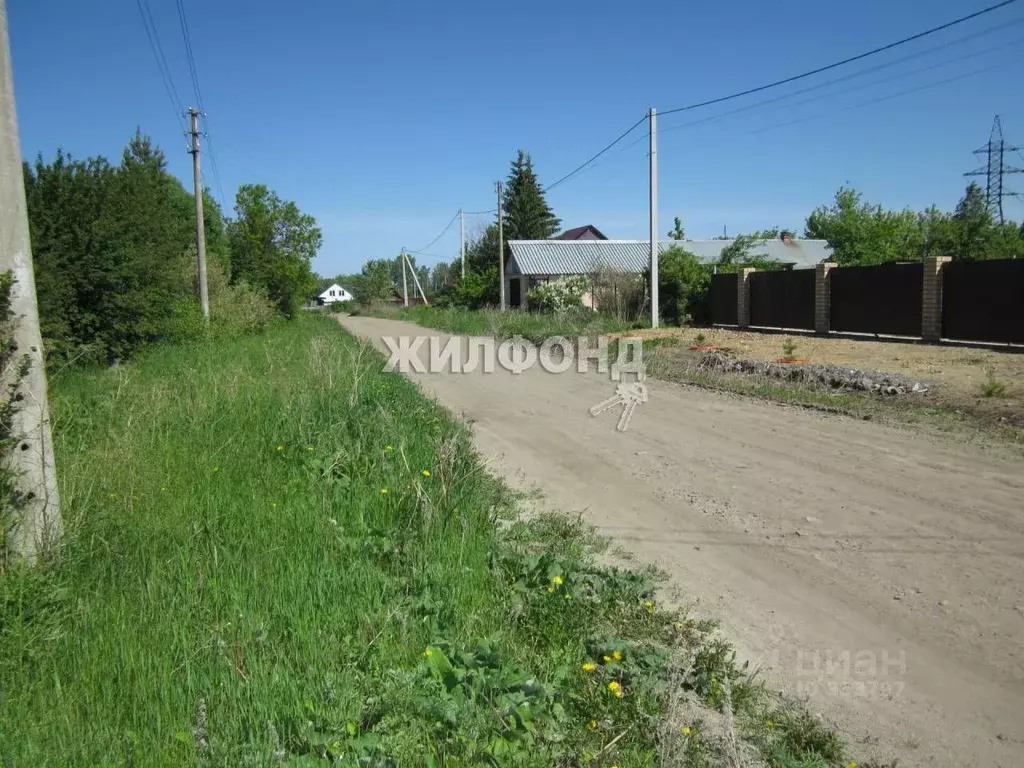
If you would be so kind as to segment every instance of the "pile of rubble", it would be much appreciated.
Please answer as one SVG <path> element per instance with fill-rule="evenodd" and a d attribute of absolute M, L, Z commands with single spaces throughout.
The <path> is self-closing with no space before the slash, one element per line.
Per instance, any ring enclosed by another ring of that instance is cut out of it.
<path fill-rule="evenodd" d="M 752 374 L 790 381 L 827 386 L 832 388 L 862 391 L 887 395 L 923 394 L 929 391 L 930 386 L 916 381 L 912 381 L 896 375 L 852 369 L 830 364 L 794 364 L 767 362 L 735 358 L 719 350 L 703 354 L 700 363 L 700 369 Z"/>

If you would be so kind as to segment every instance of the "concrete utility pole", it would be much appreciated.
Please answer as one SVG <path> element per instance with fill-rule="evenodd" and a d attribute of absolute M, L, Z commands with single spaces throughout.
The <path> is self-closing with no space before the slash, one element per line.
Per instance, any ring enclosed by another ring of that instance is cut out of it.
<path fill-rule="evenodd" d="M 407 282 L 406 265 L 406 258 L 404 246 L 401 251 L 402 278 L 404 307 L 409 307 Z"/>
<path fill-rule="evenodd" d="M 404 254 L 415 284 L 425 305 L 429 305 L 427 298 L 418 278 L 415 267 L 409 259 L 407 254 Z"/>
<path fill-rule="evenodd" d="M 502 183 L 499 179 L 496 183 L 497 199 L 498 233 L 499 235 L 499 265 L 500 311 L 505 312 L 505 290 L 504 267 L 504 252 L 503 229 L 502 202 Z"/>
<path fill-rule="evenodd" d="M 650 197 L 650 249 L 651 301 L 651 328 L 657 328 L 659 324 L 659 291 L 658 214 L 657 147 L 656 110 L 652 107 L 649 112 L 649 127 L 650 137 L 649 156 L 650 160 L 649 173 Z"/>
<path fill-rule="evenodd" d="M 28 357 L 31 365 L 14 399 L 19 403 L 13 417 L 12 434 L 19 437 L 18 445 L 7 458 L 9 467 L 16 473 L 15 486 L 22 503 L 17 524 L 9 543 L 13 550 L 32 563 L 60 538 L 61 516 L 48 410 L 47 389 L 29 237 L 29 230 L 8 38 L 5 2 L 0 0 L 0 270 L 10 270 L 15 280 L 11 292 L 14 355 L 3 375 L 5 390 L 22 357 Z"/>
<path fill-rule="evenodd" d="M 199 295 L 201 307 L 204 316 L 208 321 L 210 312 L 207 281 L 206 262 L 205 232 L 203 206 L 203 193 L 201 181 L 199 131 L 198 123 L 200 112 L 195 108 L 190 107 L 188 111 L 191 121 L 191 129 L 192 143 L 190 152 L 193 158 L 194 189 L 196 212 L 197 266 Z"/>
<path fill-rule="evenodd" d="M 466 266 L 465 261 L 465 213 L 463 209 L 460 209 L 459 213 L 460 219 L 460 247 L 461 269 L 461 277 L 465 279 L 465 270 Z"/>

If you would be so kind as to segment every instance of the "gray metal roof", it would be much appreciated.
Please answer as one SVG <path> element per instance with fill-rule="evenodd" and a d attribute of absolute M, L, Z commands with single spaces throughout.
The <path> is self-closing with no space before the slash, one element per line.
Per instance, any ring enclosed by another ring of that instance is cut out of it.
<path fill-rule="evenodd" d="M 508 242 L 512 253 L 507 266 L 507 275 L 565 275 L 588 274 L 601 268 L 638 273 L 648 268 L 650 248 L 648 240 L 580 240 L 570 241 L 548 240 L 515 240 Z M 784 264 L 792 264 L 798 268 L 812 266 L 831 257 L 831 250 L 825 240 L 794 240 L 787 243 L 780 240 L 766 240 L 753 244 L 750 255 L 764 256 Z M 693 253 L 702 261 L 709 264 L 717 262 L 724 248 L 732 244 L 735 240 L 691 240 L 681 241 L 659 240 L 659 253 L 677 245 Z"/>

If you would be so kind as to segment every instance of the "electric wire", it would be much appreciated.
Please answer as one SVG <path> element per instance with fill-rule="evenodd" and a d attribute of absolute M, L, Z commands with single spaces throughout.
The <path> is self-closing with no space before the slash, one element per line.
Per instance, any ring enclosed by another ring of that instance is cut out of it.
<path fill-rule="evenodd" d="M 742 91 L 697 103 L 663 111 L 660 115 L 667 115 L 724 102 L 800 80 L 895 48 L 958 25 L 1018 2 L 1018 0 L 1002 0 L 1004 1 L 946 23 L 851 57 L 805 72 Z"/>

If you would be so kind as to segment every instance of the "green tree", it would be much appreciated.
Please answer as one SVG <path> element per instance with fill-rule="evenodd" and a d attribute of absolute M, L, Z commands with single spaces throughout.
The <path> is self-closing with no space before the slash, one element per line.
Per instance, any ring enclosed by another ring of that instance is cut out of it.
<path fill-rule="evenodd" d="M 673 229 L 668 233 L 668 237 L 673 240 L 681 241 L 686 239 L 685 237 L 685 233 L 681 217 L 676 216 L 673 220 Z"/>
<path fill-rule="evenodd" d="M 861 194 L 855 190 L 843 187 L 837 192 L 832 205 L 819 207 L 807 218 L 804 237 L 827 240 L 833 251 L 833 260 L 840 265 L 876 264 L 919 257 L 920 237 L 916 214 L 909 210 L 887 211 L 882 206 L 863 202 Z"/>
<path fill-rule="evenodd" d="M 390 300 L 395 290 L 395 284 L 391 276 L 392 260 L 386 259 L 368 260 L 362 268 L 361 273 L 350 281 L 356 299 L 361 303 L 367 304 L 377 301 Z"/>
<path fill-rule="evenodd" d="M 305 303 L 317 285 L 310 266 L 322 243 L 322 234 L 313 217 L 300 211 L 294 202 L 281 200 L 277 194 L 260 184 L 248 184 L 240 187 L 236 196 L 235 217 L 229 227 L 231 254 L 231 278 L 233 282 L 244 281 L 265 291 L 284 315 L 291 317 Z"/>
<path fill-rule="evenodd" d="M 512 161 L 509 176 L 503 192 L 503 211 L 504 235 L 507 240 L 547 239 L 556 234 L 560 228 L 561 223 L 548 204 L 533 168 L 532 159 L 528 153 L 518 150 L 516 159 Z"/>
<path fill-rule="evenodd" d="M 690 322 L 703 323 L 710 321 L 710 284 L 712 272 L 711 267 L 701 262 L 696 255 L 679 246 L 673 246 L 663 251 L 659 258 L 659 306 L 661 319 L 668 325 L 683 325 Z M 646 278 L 649 284 L 650 276 L 649 271 Z"/>

